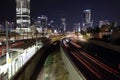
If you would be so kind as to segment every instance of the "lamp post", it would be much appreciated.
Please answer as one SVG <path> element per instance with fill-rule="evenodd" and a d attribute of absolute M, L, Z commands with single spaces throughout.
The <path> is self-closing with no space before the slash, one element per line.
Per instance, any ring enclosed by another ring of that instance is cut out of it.
<path fill-rule="evenodd" d="M 8 37 L 9 39 L 8 34 L 8 21 L 6 21 L 6 61 L 8 64 L 9 54 L 9 43 L 8 40 L 9 42 Z"/>
<path fill-rule="evenodd" d="M 6 62 L 7 66 L 8 78 L 9 76 L 9 59 L 10 61 L 9 54 L 9 44 L 8 40 L 9 42 L 8 33 L 8 21 L 5 22 L 6 26 Z"/>

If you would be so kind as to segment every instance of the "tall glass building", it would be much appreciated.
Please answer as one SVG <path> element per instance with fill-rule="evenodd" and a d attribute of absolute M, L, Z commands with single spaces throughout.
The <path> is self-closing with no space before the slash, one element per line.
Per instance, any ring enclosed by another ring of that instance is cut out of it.
<path fill-rule="evenodd" d="M 86 10 L 82 11 L 84 12 L 84 22 L 88 23 L 91 22 L 91 10 Z"/>
<path fill-rule="evenodd" d="M 93 25 L 93 21 L 91 19 L 91 10 L 87 9 L 88 10 L 84 10 L 83 13 L 84 13 L 83 16 L 83 28 L 85 31 L 88 27 L 92 27 Z"/>
<path fill-rule="evenodd" d="M 16 27 L 19 28 L 29 28 L 30 26 L 30 0 L 16 0 Z"/>

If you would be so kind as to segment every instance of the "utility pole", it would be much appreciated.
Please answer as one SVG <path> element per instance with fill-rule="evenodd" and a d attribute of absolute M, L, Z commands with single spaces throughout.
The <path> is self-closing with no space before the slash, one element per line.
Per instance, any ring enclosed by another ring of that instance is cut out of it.
<path fill-rule="evenodd" d="M 9 54 L 9 43 L 8 40 L 9 42 L 8 31 L 8 21 L 6 21 L 6 61 L 8 64 Z"/>
<path fill-rule="evenodd" d="M 9 55 L 9 43 L 8 30 L 8 21 L 5 22 L 6 26 L 6 61 L 7 67 L 8 77 L 9 79 L 9 72 L 10 74 L 9 68 L 9 64 L 10 60 Z"/>

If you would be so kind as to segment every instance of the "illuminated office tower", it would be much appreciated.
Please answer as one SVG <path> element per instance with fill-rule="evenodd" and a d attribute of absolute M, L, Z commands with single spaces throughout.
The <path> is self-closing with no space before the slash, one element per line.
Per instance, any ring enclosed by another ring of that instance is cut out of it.
<path fill-rule="evenodd" d="M 65 33 L 66 29 L 66 21 L 65 23 L 66 19 L 65 18 L 61 18 L 62 24 L 62 31 L 64 31 Z"/>
<path fill-rule="evenodd" d="M 92 27 L 93 25 L 93 21 L 91 19 L 91 10 L 84 10 L 83 13 L 84 13 L 83 20 L 83 27 L 85 31 L 88 27 Z"/>
<path fill-rule="evenodd" d="M 81 24 L 79 23 L 75 23 L 74 26 L 74 31 L 76 32 L 80 32 L 81 30 Z"/>
<path fill-rule="evenodd" d="M 84 12 L 84 22 L 87 23 L 91 22 L 91 10 L 86 10 L 82 11 Z"/>
<path fill-rule="evenodd" d="M 82 31 L 81 30 L 80 23 L 78 23 L 78 32 Z"/>
<path fill-rule="evenodd" d="M 25 29 L 30 27 L 30 0 L 16 0 L 16 27 L 19 29 Z"/>
<path fill-rule="evenodd" d="M 45 33 L 47 32 L 47 30 L 48 26 L 47 28 L 48 24 L 48 17 L 44 15 L 40 15 L 42 16 L 38 16 L 38 24 L 39 22 L 38 27 L 39 28 L 43 31 L 40 32 Z"/>
<path fill-rule="evenodd" d="M 107 20 L 100 20 L 99 23 L 99 28 L 100 28 L 104 25 L 109 25 L 111 23 Z"/>
<path fill-rule="evenodd" d="M 48 27 L 47 26 L 48 17 L 44 15 L 41 15 L 40 19 L 41 23 L 41 27 L 44 28 Z"/>

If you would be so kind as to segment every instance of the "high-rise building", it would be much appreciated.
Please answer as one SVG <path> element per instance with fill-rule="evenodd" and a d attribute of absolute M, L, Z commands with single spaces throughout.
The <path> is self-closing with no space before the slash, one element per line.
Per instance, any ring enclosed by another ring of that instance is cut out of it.
<path fill-rule="evenodd" d="M 87 9 L 89 10 L 84 10 L 83 13 L 84 13 L 83 16 L 83 28 L 85 31 L 88 27 L 92 27 L 93 25 L 93 21 L 91 19 L 91 10 Z"/>
<path fill-rule="evenodd" d="M 30 26 L 30 0 L 16 0 L 16 27 L 19 28 L 29 28 Z"/>
<path fill-rule="evenodd" d="M 61 18 L 61 22 L 62 20 L 61 25 L 63 30 L 61 31 L 64 32 L 66 31 L 66 21 L 65 23 L 66 19 L 65 18 Z"/>
<path fill-rule="evenodd" d="M 86 10 L 82 11 L 84 12 L 84 22 L 87 23 L 91 22 L 91 10 Z"/>
<path fill-rule="evenodd" d="M 111 23 L 107 20 L 100 20 L 99 22 L 99 26 L 100 28 L 104 25 L 109 25 Z"/>
<path fill-rule="evenodd" d="M 79 23 L 75 23 L 74 26 L 74 31 L 76 32 L 80 32 L 81 30 L 81 24 Z"/>
<path fill-rule="evenodd" d="M 43 33 L 46 33 L 47 31 L 48 26 L 47 28 L 48 24 L 48 17 L 44 15 L 41 15 L 41 17 L 38 17 L 39 26 L 37 27 L 41 28 Z"/>
<path fill-rule="evenodd" d="M 44 15 L 43 14 L 40 18 L 41 23 L 41 27 L 46 28 L 47 26 L 48 17 Z"/>

